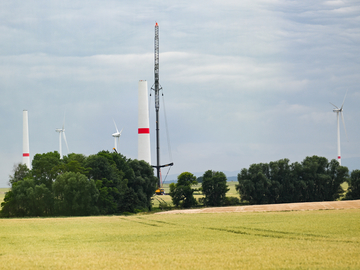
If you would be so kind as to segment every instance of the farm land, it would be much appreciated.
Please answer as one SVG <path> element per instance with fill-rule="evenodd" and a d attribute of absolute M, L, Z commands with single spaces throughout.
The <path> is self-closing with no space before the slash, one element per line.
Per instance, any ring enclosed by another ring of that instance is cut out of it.
<path fill-rule="evenodd" d="M 151 269 L 327 269 L 360 269 L 360 209 L 340 210 L 292 211 L 270 212 L 178 214 L 155 215 L 142 213 L 129 216 L 63 217 L 55 218 L 0 219 L 0 261 L 1 269 Z M 235 182 L 228 182 L 230 190 L 226 196 L 238 196 L 235 190 Z M 171 205 L 171 199 L 169 195 L 158 196 Z M 0 189 L 0 201 L 2 201 L 4 194 L 8 189 Z M 168 193 L 168 184 L 164 189 Z M 154 199 L 154 208 L 158 207 Z M 196 197 L 201 197 L 200 192 Z"/>
<path fill-rule="evenodd" d="M 110 216 L 55 218 L 0 219 L 0 264 L 3 269 L 105 269 L 272 269 L 360 269 L 360 209 L 355 209 L 343 210 L 233 213 L 156 215 Z"/>

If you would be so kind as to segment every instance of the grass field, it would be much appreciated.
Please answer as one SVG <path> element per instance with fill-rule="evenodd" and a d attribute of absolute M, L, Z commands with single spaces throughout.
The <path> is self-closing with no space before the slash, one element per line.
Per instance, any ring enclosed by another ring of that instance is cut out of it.
<path fill-rule="evenodd" d="M 150 215 L 61 218 L 11 219 L 0 219 L 0 269 L 240 269 L 360 269 L 360 210 L 327 210 L 322 211 L 204 214 Z"/>

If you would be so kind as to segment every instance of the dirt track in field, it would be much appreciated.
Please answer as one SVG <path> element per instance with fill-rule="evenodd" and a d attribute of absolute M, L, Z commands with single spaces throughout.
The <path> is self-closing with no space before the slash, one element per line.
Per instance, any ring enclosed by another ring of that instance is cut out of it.
<path fill-rule="evenodd" d="M 258 205 L 234 206 L 224 207 L 218 207 L 195 209 L 179 210 L 175 210 L 156 213 L 157 214 L 181 214 L 204 213 L 210 213 L 245 212 L 256 212 L 279 211 L 294 211 L 317 210 L 344 209 L 360 209 L 360 200 L 351 200 L 349 201 L 331 201 L 317 202 L 295 203 L 278 204 Z"/>

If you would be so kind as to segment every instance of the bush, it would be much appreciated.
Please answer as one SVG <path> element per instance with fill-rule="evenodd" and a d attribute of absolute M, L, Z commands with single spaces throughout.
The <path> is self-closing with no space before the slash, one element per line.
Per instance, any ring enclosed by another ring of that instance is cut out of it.
<path fill-rule="evenodd" d="M 229 206 L 240 205 L 240 199 L 236 197 L 225 197 L 224 204 L 224 206 Z"/>

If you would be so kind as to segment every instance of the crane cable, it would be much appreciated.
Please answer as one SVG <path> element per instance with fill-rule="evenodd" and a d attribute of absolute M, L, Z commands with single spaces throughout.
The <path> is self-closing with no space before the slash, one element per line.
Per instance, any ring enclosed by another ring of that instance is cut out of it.
<path fill-rule="evenodd" d="M 172 156 L 171 146 L 170 142 L 170 138 L 168 128 L 166 112 L 165 102 L 164 98 L 164 94 L 162 93 L 163 102 L 164 110 L 165 125 L 166 129 L 167 139 L 169 155 L 169 160 L 172 161 L 173 161 Z"/>
<path fill-rule="evenodd" d="M 164 113 L 165 125 L 167 138 L 168 148 L 169 155 L 169 159 L 171 162 L 173 161 L 172 156 L 171 146 L 170 142 L 170 138 L 168 128 L 167 118 L 166 111 L 164 95 L 162 92 L 163 105 L 164 107 Z M 164 184 L 169 173 L 172 166 L 169 166 L 165 177 L 163 182 Z"/>

